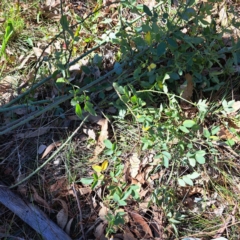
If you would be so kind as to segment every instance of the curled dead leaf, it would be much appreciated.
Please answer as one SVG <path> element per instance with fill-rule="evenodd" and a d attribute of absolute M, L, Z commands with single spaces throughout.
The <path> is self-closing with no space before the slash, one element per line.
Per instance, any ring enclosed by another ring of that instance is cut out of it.
<path fill-rule="evenodd" d="M 68 235 L 70 235 L 70 231 L 72 223 L 74 219 L 75 218 L 71 218 L 68 222 L 66 226 L 65 230 Z"/>

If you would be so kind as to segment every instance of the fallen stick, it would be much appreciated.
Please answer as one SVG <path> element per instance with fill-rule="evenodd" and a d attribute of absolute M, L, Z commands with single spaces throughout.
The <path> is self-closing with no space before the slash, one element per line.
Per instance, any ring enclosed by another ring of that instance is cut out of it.
<path fill-rule="evenodd" d="M 30 226 L 43 237 L 44 240 L 71 240 L 71 238 L 59 227 L 46 216 L 46 214 L 41 211 L 38 207 L 33 205 L 34 204 L 24 202 L 19 196 L 15 194 L 6 186 L 2 184 L 0 186 L 0 202 Z"/>

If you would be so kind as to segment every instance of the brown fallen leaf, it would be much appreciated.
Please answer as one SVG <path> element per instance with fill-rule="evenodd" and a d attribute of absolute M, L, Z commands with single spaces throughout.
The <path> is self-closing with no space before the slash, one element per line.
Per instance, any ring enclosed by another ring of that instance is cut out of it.
<path fill-rule="evenodd" d="M 129 213 L 136 225 L 137 225 L 138 229 L 137 229 L 139 232 L 142 236 L 143 239 L 148 236 L 153 237 L 152 232 L 148 224 L 143 218 L 141 215 L 135 212 L 129 212 Z M 141 233 L 140 232 L 140 230 L 142 230 Z"/>
<path fill-rule="evenodd" d="M 79 191 L 81 195 L 85 195 L 92 192 L 92 188 L 90 187 L 87 187 L 83 188 L 79 188 Z"/>
<path fill-rule="evenodd" d="M 235 111 L 231 112 L 231 114 L 236 113 L 240 108 L 240 101 L 235 101 L 232 106 L 232 107 L 234 110 Z"/>
<path fill-rule="evenodd" d="M 106 227 L 106 226 L 105 224 L 101 222 L 95 229 L 94 233 L 95 239 L 102 240 L 107 240 L 107 239 L 104 235 L 104 231 Z"/>
<path fill-rule="evenodd" d="M 6 93 L 7 91 L 11 91 L 15 89 L 18 83 L 16 78 L 15 78 L 11 76 L 8 76 L 4 77 L 2 80 L 1 78 L 0 85 L 0 93 Z"/>
<path fill-rule="evenodd" d="M 181 85 L 181 90 L 182 88 L 183 92 L 181 96 L 184 99 L 188 101 L 190 101 L 193 93 L 193 89 L 194 87 L 192 75 L 191 76 L 188 72 L 186 75 L 185 73 L 185 78 L 187 82 L 187 85 Z M 181 104 L 185 103 L 185 104 L 187 103 L 183 100 L 181 100 Z"/>
<path fill-rule="evenodd" d="M 152 210 L 153 218 L 150 225 L 153 230 L 154 239 L 167 239 L 163 237 L 165 236 L 164 235 L 163 218 L 163 213 L 159 211 L 160 210 L 156 207 L 154 205 Z"/>
<path fill-rule="evenodd" d="M 101 119 L 97 121 L 97 124 L 101 126 L 101 132 L 98 139 L 97 144 L 94 151 L 93 156 L 91 159 L 89 159 L 90 162 L 94 162 L 97 158 L 99 154 L 103 151 L 105 147 L 104 140 L 106 140 L 108 137 L 108 120 L 106 119 Z"/>
<path fill-rule="evenodd" d="M 107 222 L 106 216 L 109 211 L 110 211 L 109 208 L 108 208 L 102 204 L 100 205 L 102 205 L 101 209 L 100 209 L 98 214 L 101 220 L 103 220 L 104 223 L 108 223 Z"/>
<path fill-rule="evenodd" d="M 240 139 L 232 133 L 226 128 L 222 126 L 222 128 L 220 130 L 217 134 L 217 135 L 220 139 L 229 140 L 233 140 L 238 143 L 240 142 Z"/>
<path fill-rule="evenodd" d="M 138 155 L 136 152 L 132 154 L 129 160 L 130 164 L 130 174 L 132 178 L 136 178 L 137 175 L 139 170 L 141 161 L 139 160 Z"/>
<path fill-rule="evenodd" d="M 51 192 L 55 192 L 61 189 L 62 189 L 66 190 L 67 188 L 68 182 L 66 178 L 64 177 L 59 179 L 55 182 L 55 183 L 50 186 L 50 190 Z"/>
<path fill-rule="evenodd" d="M 50 52 L 45 50 L 43 53 L 43 50 L 39 48 L 35 47 L 33 47 L 33 51 L 37 58 L 41 57 L 42 56 L 47 56 L 50 54 L 47 52 Z"/>
<path fill-rule="evenodd" d="M 96 135 L 93 129 L 85 128 L 84 127 L 83 131 L 87 136 L 88 134 L 88 137 L 94 140 L 96 139 Z"/>
<path fill-rule="evenodd" d="M 134 236 L 130 231 L 129 229 L 126 229 L 123 235 L 123 240 L 137 240 Z"/>
<path fill-rule="evenodd" d="M 55 142 L 51 144 L 45 149 L 45 150 L 41 158 L 42 159 L 48 155 L 54 148 L 59 146 L 63 143 L 59 142 Z"/>
<path fill-rule="evenodd" d="M 46 209 L 50 210 L 50 206 L 49 205 L 46 201 L 47 200 L 45 200 L 40 196 L 39 195 L 36 189 L 31 185 L 31 189 L 33 190 L 33 197 L 34 201 L 45 207 Z"/>
<path fill-rule="evenodd" d="M 67 203 L 63 200 L 58 198 L 54 198 L 56 199 L 53 199 L 53 201 L 59 201 L 61 203 L 62 207 L 62 209 L 57 213 L 57 217 L 56 215 L 58 225 L 59 225 L 63 230 L 66 225 L 68 220 L 68 208 Z"/>

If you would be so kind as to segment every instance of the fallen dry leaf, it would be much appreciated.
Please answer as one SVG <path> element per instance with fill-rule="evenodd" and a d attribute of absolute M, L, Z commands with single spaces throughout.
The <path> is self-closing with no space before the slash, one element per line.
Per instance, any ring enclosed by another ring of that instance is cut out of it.
<path fill-rule="evenodd" d="M 39 48 L 35 47 L 33 47 L 34 54 L 35 54 L 37 58 L 40 58 L 42 56 L 48 56 L 49 54 L 45 49 L 44 53 L 43 50 Z"/>
<path fill-rule="evenodd" d="M 102 206 L 100 210 L 99 211 L 98 216 L 99 214 L 100 219 L 104 221 L 104 223 L 108 223 L 107 222 L 106 216 L 109 211 L 109 208 L 108 208 L 101 203 L 101 207 Z"/>
<path fill-rule="evenodd" d="M 238 142 L 240 141 L 239 138 L 232 133 L 226 128 L 222 126 L 222 127 L 218 133 L 217 132 L 217 136 L 221 139 L 228 140 L 235 140 L 233 141 Z"/>
<path fill-rule="evenodd" d="M 153 207 L 152 214 L 153 214 L 153 218 L 151 222 L 151 229 L 153 229 L 154 240 L 155 239 L 165 239 L 163 235 L 164 230 L 163 223 L 163 213 L 158 211 L 157 207 Z"/>
<path fill-rule="evenodd" d="M 84 195 L 92 192 L 92 191 L 91 187 L 87 187 L 83 188 L 79 188 L 79 191 L 81 195 Z"/>
<path fill-rule="evenodd" d="M 17 83 L 17 79 L 11 76 L 8 76 L 4 77 L 2 80 L 1 78 L 0 85 L 0 93 L 6 93 L 7 91 L 11 91 L 15 89 L 17 85 L 18 81 Z"/>
<path fill-rule="evenodd" d="M 94 140 L 96 139 L 96 135 L 93 129 L 84 128 L 83 131 L 87 136 L 88 134 L 88 137 Z"/>
<path fill-rule="evenodd" d="M 101 132 L 98 139 L 97 144 L 94 151 L 93 156 L 91 159 L 89 159 L 90 162 L 94 162 L 97 158 L 99 154 L 103 151 L 105 147 L 104 140 L 106 140 L 108 137 L 108 120 L 106 119 L 101 119 L 97 121 L 97 124 L 101 126 Z"/>
<path fill-rule="evenodd" d="M 235 113 L 240 109 L 240 101 L 235 101 L 232 106 L 232 107 L 234 110 L 235 111 L 231 112 L 232 113 L 230 114 Z"/>
<path fill-rule="evenodd" d="M 108 240 L 104 235 L 104 231 L 106 226 L 102 221 L 95 229 L 94 233 L 95 239 L 102 240 Z"/>
<path fill-rule="evenodd" d="M 70 231 L 72 222 L 73 222 L 74 218 L 71 218 L 68 222 L 66 226 L 65 231 L 68 235 L 70 235 Z"/>
<path fill-rule="evenodd" d="M 186 75 L 185 73 L 185 78 L 187 82 L 187 85 L 181 85 L 180 89 L 184 91 L 183 92 L 181 96 L 182 98 L 187 100 L 190 101 L 193 93 L 193 89 L 194 87 L 192 75 L 191 76 L 188 72 Z M 181 103 L 185 103 L 185 104 L 187 103 L 183 100 L 181 100 Z"/>
<path fill-rule="evenodd" d="M 56 215 L 58 225 L 59 225 L 63 230 L 66 225 L 68 220 L 68 212 L 67 212 L 63 209 L 62 209 L 57 213 L 57 217 Z"/>
<path fill-rule="evenodd" d="M 136 178 L 137 175 L 140 167 L 140 161 L 138 157 L 138 155 L 135 151 L 135 153 L 133 153 L 129 160 L 130 164 L 130 174 L 132 178 Z"/>
<path fill-rule="evenodd" d="M 224 27 L 228 25 L 228 19 L 226 10 L 226 6 L 225 5 L 223 6 L 222 7 L 218 14 L 219 14 L 219 20 L 221 24 L 222 27 Z"/>
<path fill-rule="evenodd" d="M 55 7 L 59 5 L 60 5 L 61 1 L 60 3 L 60 0 L 46 0 L 45 3 L 45 5 L 51 8 L 52 6 L 54 8 Z"/>
<path fill-rule="evenodd" d="M 63 230 L 66 225 L 68 220 L 68 207 L 65 201 L 61 199 L 57 198 L 56 198 L 52 200 L 55 201 L 59 201 L 61 203 L 62 207 L 62 209 L 58 212 L 57 217 L 56 215 L 58 225 L 59 225 Z"/>
<path fill-rule="evenodd" d="M 137 240 L 134 236 L 130 231 L 125 231 L 123 235 L 123 240 Z"/>
<path fill-rule="evenodd" d="M 51 144 L 50 144 L 45 150 L 41 158 L 42 159 L 48 155 L 54 148 L 60 146 L 61 144 L 61 142 L 55 142 Z"/>
<path fill-rule="evenodd" d="M 141 238 L 145 239 L 148 234 L 151 237 L 153 237 L 152 232 L 147 222 L 145 221 L 141 215 L 135 212 L 129 212 L 129 213 L 133 220 L 136 225 L 137 225 L 138 229 L 135 229 L 139 232 L 138 233 L 142 235 Z"/>
<path fill-rule="evenodd" d="M 31 188 L 33 191 L 33 197 L 34 201 L 45 207 L 46 209 L 50 210 L 50 206 L 49 205 L 46 201 L 47 200 L 45 200 L 40 196 L 39 195 L 37 192 L 37 191 L 31 184 Z"/>

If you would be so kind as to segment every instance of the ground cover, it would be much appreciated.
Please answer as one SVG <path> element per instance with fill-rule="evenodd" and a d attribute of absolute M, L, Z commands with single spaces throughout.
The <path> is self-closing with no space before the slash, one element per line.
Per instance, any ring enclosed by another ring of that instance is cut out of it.
<path fill-rule="evenodd" d="M 240 189 L 239 166 L 240 97 L 239 92 L 239 22 L 238 3 L 233 1 L 118 1 L 19 1 L 12 3 L 5 1 L 0 2 L 1 65 L 0 80 L 1 103 L 0 148 L 1 153 L 0 176 L 1 227 L 0 236 L 4 239 L 53 239 L 53 234 L 58 239 L 232 239 L 239 239 L 239 193 Z"/>

